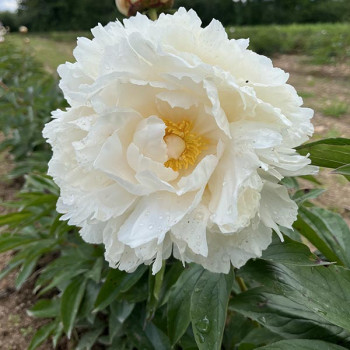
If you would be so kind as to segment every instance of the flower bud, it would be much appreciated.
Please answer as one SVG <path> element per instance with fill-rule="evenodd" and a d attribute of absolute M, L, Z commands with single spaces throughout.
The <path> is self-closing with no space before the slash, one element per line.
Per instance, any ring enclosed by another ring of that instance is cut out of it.
<path fill-rule="evenodd" d="M 151 9 L 163 10 L 171 8 L 173 6 L 174 0 L 116 0 L 116 5 L 119 11 L 124 15 L 128 17 L 135 15 L 138 12 L 142 12 Z"/>
<path fill-rule="evenodd" d="M 28 28 L 25 26 L 20 26 L 19 28 L 19 32 L 23 34 L 29 33 L 28 32 Z"/>

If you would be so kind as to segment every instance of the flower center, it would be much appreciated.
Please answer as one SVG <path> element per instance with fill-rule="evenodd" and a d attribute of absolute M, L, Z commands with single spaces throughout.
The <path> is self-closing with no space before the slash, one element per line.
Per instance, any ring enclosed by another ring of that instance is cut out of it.
<path fill-rule="evenodd" d="M 166 127 L 164 139 L 167 146 L 167 154 L 169 158 L 164 164 L 167 167 L 171 168 L 175 171 L 178 171 L 182 169 L 186 169 L 195 163 L 198 156 L 205 148 L 207 141 L 203 138 L 191 132 L 192 128 L 192 123 L 188 121 L 184 120 L 179 123 L 175 123 L 169 120 L 164 120 Z"/>

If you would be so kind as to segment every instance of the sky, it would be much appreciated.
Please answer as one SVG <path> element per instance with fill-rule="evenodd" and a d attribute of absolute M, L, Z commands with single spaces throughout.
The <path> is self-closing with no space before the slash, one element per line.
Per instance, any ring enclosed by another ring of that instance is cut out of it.
<path fill-rule="evenodd" d="M 3 11 L 9 11 L 13 12 L 16 11 L 17 7 L 17 0 L 0 0 L 0 12 Z"/>

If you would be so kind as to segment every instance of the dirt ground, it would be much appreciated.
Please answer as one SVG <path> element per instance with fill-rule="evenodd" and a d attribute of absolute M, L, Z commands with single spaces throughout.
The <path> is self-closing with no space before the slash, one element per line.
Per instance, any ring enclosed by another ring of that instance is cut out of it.
<path fill-rule="evenodd" d="M 332 104 L 349 103 L 350 99 L 350 65 L 341 64 L 336 66 L 317 66 L 305 64 L 307 58 L 299 56 L 280 56 L 274 59 L 274 64 L 290 73 L 290 83 L 294 85 L 303 98 L 305 106 L 315 109 L 314 123 L 315 127 L 315 140 L 324 137 L 350 137 L 350 105 L 347 111 L 338 116 L 328 116 L 323 112 L 327 106 L 332 106 Z M 31 337 L 38 328 L 45 323 L 45 320 L 32 319 L 26 313 L 26 309 L 35 303 L 37 297 L 32 294 L 32 286 L 34 281 L 28 281 L 20 291 L 16 291 L 14 287 L 15 272 L 0 281 L 0 350 L 24 350 L 28 347 Z M 318 200 L 318 204 L 341 213 L 350 224 L 350 186 L 342 176 L 334 175 L 328 170 L 323 170 L 319 176 L 320 181 L 327 190 Z M 10 170 L 10 161 L 7 155 L 3 154 L 0 157 L 0 200 L 6 200 L 11 199 L 18 188 L 14 185 L 3 180 L 4 175 Z M 11 257 L 11 253 L 0 254 L 0 271 L 4 268 Z M 50 342 L 40 346 L 40 350 L 48 350 L 52 349 Z M 303 181 L 302 188 L 312 188 L 311 184 Z M 0 213 L 4 212 L 4 208 L 0 206 Z"/>
<path fill-rule="evenodd" d="M 304 100 L 304 106 L 312 108 L 316 111 L 313 120 L 315 131 L 312 140 L 316 140 L 329 137 L 345 137 L 350 138 L 350 64 L 342 64 L 330 66 L 320 66 L 307 64 L 307 58 L 300 56 L 283 55 L 273 60 L 275 65 L 290 73 L 290 78 L 289 83 L 295 87 Z M 323 184 L 319 187 L 327 189 L 315 202 L 321 206 L 340 213 L 350 225 L 350 183 L 341 175 L 332 174 L 332 170 L 326 169 L 322 169 L 317 179 Z M 339 104 L 347 106 L 347 110 L 342 114 L 338 116 L 325 115 L 330 106 L 334 106 L 335 110 Z M 313 186 L 308 182 L 301 181 L 302 188 L 312 188 Z"/>

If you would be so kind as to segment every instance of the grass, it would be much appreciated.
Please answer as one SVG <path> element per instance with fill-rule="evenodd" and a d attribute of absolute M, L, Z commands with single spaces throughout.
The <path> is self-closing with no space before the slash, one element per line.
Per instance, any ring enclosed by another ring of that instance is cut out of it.
<path fill-rule="evenodd" d="M 53 33 L 41 34 L 30 34 L 25 36 L 18 34 L 11 34 L 6 37 L 7 40 L 15 45 L 23 48 L 27 51 L 34 54 L 37 60 L 43 64 L 46 70 L 52 73 L 56 72 L 58 66 L 67 61 L 74 62 L 73 50 L 76 45 L 76 40 L 78 36 L 87 36 L 88 33 L 70 32 L 61 33 L 51 32 Z"/>
<path fill-rule="evenodd" d="M 303 91 L 299 91 L 298 93 L 300 97 L 302 97 L 304 99 L 311 98 L 315 96 L 316 95 L 312 92 Z"/>
<path fill-rule="evenodd" d="M 345 102 L 339 101 L 331 101 L 330 103 L 326 104 L 322 111 L 323 114 L 327 116 L 334 117 L 338 118 L 344 115 L 348 112 L 349 106 Z"/>
<path fill-rule="evenodd" d="M 267 55 L 272 55 L 276 53 L 285 53 L 289 54 L 293 53 L 307 55 L 312 58 L 312 62 L 318 64 L 333 63 L 337 61 L 350 59 L 350 23 L 340 23 L 336 24 L 305 24 L 277 26 L 278 25 L 262 26 L 232 27 L 227 28 L 228 36 L 234 38 L 250 38 L 250 48 L 259 53 Z"/>
<path fill-rule="evenodd" d="M 256 52 L 270 56 L 277 53 L 294 53 L 306 55 L 311 57 L 311 62 L 320 64 L 333 63 L 350 59 L 350 23 L 341 23 L 337 24 L 305 24 L 278 26 L 274 25 L 266 26 L 260 26 L 228 27 L 227 31 L 230 38 L 250 38 L 250 48 Z M 17 45 L 21 45 L 29 51 L 34 53 L 37 59 L 42 62 L 47 70 L 51 72 L 55 72 L 58 65 L 65 62 L 74 60 L 72 52 L 76 44 L 76 37 L 83 36 L 91 37 L 91 33 L 87 32 L 49 32 L 47 33 L 30 33 L 25 36 L 18 34 L 11 34 L 7 36 L 8 40 L 12 41 Z"/>

